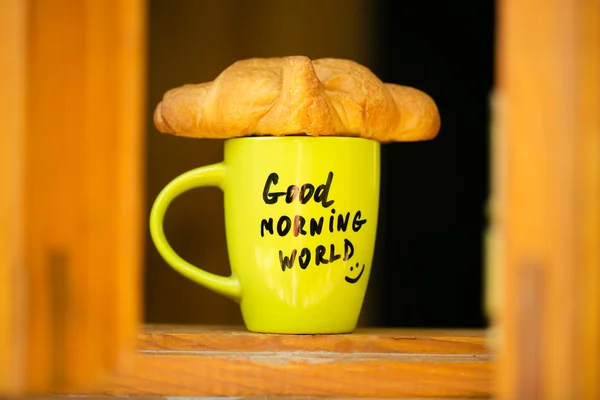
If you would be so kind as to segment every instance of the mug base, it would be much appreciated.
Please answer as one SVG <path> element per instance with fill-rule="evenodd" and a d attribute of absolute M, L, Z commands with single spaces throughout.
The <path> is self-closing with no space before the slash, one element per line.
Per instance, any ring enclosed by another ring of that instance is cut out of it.
<path fill-rule="evenodd" d="M 321 335 L 344 334 L 349 334 L 354 332 L 357 326 L 345 327 L 315 327 L 311 328 L 307 327 L 306 328 L 290 327 L 265 327 L 253 326 L 246 324 L 246 329 L 250 332 L 262 334 L 298 335 Z"/>

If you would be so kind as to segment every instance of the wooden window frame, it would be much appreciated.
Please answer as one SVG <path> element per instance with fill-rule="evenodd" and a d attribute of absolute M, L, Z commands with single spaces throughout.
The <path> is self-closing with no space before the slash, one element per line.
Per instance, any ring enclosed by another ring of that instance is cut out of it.
<path fill-rule="evenodd" d="M 491 331 L 454 331 L 366 330 L 351 335 L 313 336 L 260 335 L 213 327 L 147 327 L 136 336 L 140 320 L 141 212 L 145 78 L 145 1 L 8 0 L 0 4 L 0 40 L 4 53 L 0 65 L 0 112 L 7 126 L 0 143 L 0 391 L 12 393 L 27 391 L 56 391 L 64 393 L 191 395 L 248 395 L 397 396 L 533 398 L 600 398 L 600 249 L 600 0 L 498 1 L 496 85 L 493 100 L 491 224 L 487 236 L 488 309 L 492 322 Z M 96 386 L 95 379 L 108 373 L 111 377 Z M 92 223 L 99 227 L 97 235 L 86 228 Z"/>

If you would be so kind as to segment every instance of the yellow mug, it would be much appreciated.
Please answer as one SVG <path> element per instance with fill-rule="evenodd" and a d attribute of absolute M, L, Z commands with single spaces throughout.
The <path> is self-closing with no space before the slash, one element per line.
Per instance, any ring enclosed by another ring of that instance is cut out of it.
<path fill-rule="evenodd" d="M 288 136 L 284 137 L 248 137 L 225 140 L 223 162 L 188 171 L 171 181 L 156 198 L 150 216 L 151 237 L 159 253 L 170 266 L 188 278 L 207 288 L 239 302 L 246 329 L 253 332 L 295 334 L 319 334 L 346 333 L 354 330 L 360 313 L 369 279 L 375 244 L 379 201 L 380 173 L 380 143 L 374 140 L 350 137 L 327 137 Z M 231 270 L 230 277 L 216 275 L 190 264 L 173 251 L 164 234 L 163 221 L 167 209 L 174 198 L 191 189 L 203 186 L 215 186 L 223 189 L 227 246 Z"/>

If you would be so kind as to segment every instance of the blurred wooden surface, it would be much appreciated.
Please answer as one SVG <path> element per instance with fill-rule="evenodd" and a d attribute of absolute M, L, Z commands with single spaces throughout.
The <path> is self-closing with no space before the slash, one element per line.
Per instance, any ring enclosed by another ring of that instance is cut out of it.
<path fill-rule="evenodd" d="M 97 380 L 127 365 L 131 358 L 140 315 L 141 290 L 138 283 L 142 256 L 141 237 L 142 175 L 145 50 L 145 6 L 143 0 L 79 1 L 8 0 L 1 3 L 2 33 L 2 60 L 0 78 L 3 90 L 0 112 L 9 125 L 0 135 L 0 205 L 2 216 L 0 227 L 0 330 L 0 391 L 46 391 Z"/>
<path fill-rule="evenodd" d="M 600 399 L 600 74 L 600 0 L 521 1 L 505 0 L 499 3 L 498 29 L 499 41 L 495 116 L 494 181 L 493 188 L 496 210 L 493 218 L 497 237 L 500 272 L 498 306 L 492 313 L 498 336 L 499 356 L 498 390 L 500 399 Z"/>
<path fill-rule="evenodd" d="M 76 400 L 116 400 L 120 399 L 133 400 L 175 400 L 179 399 L 184 400 L 215 400 L 215 397 L 207 396 L 193 396 L 179 397 L 155 395 L 136 395 L 132 396 L 128 395 L 117 396 L 107 395 L 78 395 Z M 64 395 L 54 394 L 52 395 L 27 397 L 25 400 L 44 400 L 48 399 L 61 400 L 73 399 L 71 395 Z M 222 400 L 264 400 L 266 396 L 236 396 L 234 397 L 221 397 Z M 490 398 L 478 398 L 468 397 L 462 398 L 449 397 L 445 398 L 435 398 L 438 400 L 478 400 L 476 399 L 484 400 Z M 268 399 L 273 400 L 295 400 L 299 397 L 293 396 L 269 396 Z M 322 399 L 322 396 L 303 396 L 302 400 Z M 349 399 L 352 397 L 338 396 L 333 396 L 328 399 Z M 362 397 L 361 400 L 371 400 L 378 399 L 377 397 Z M 402 398 L 405 400 L 424 400 L 427 398 Z"/>
<path fill-rule="evenodd" d="M 371 329 L 345 335 L 269 335 L 250 333 L 243 329 L 158 326 L 151 326 L 139 335 L 139 351 L 133 372 L 114 379 L 110 385 L 95 389 L 87 394 L 189 396 L 307 396 L 352 397 L 490 397 L 492 393 L 493 358 L 481 331 Z"/>
<path fill-rule="evenodd" d="M 155 129 L 152 122 L 152 112 L 166 91 L 176 86 L 213 80 L 221 71 L 239 59 L 303 54 L 313 58 L 326 57 L 350 58 L 369 66 L 372 62 L 371 15 L 374 5 L 367 0 L 307 0 L 299 1 L 255 0 L 250 2 L 233 0 L 181 0 L 173 1 L 151 0 L 149 11 L 149 68 L 147 116 L 148 133 L 146 210 L 150 209 L 152 203 L 162 188 L 179 174 L 196 167 L 223 161 L 223 141 L 191 139 L 162 134 Z M 156 323 L 205 324 L 243 324 L 238 305 L 226 298 L 204 289 L 177 273 L 162 260 L 151 242 L 146 228 L 145 288 L 146 322 Z M 177 199 L 166 215 L 165 232 L 174 249 L 188 261 L 221 275 L 230 274 L 225 238 L 222 192 L 215 188 L 203 188 L 186 194 Z M 369 293 L 361 317 L 361 325 L 368 321 L 370 307 L 377 307 Z M 369 291 L 375 290 L 377 282 L 374 276 Z"/>
<path fill-rule="evenodd" d="M 22 203 L 23 197 L 22 188 L 23 138 L 25 119 L 26 54 L 25 49 L 26 39 L 25 32 L 26 8 L 24 2 L 18 0 L 0 1 L 0 70 L 0 118 L 5 126 L 0 134 L 0 391 L 14 390 L 20 386 L 23 378 L 23 367 L 20 355 L 24 352 L 21 336 L 24 329 L 22 325 L 23 309 L 19 307 L 22 294 L 21 289 L 23 257 L 22 251 L 23 217 Z"/>

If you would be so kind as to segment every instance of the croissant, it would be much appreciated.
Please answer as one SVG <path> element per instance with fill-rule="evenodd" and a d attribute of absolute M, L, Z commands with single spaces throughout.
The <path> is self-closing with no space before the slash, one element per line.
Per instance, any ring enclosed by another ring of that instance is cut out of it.
<path fill-rule="evenodd" d="M 366 67 L 349 60 L 330 58 L 311 60 L 303 55 L 277 58 L 256 58 L 238 61 L 227 68 L 213 81 L 197 84 L 187 84 L 167 91 L 154 111 L 154 124 L 160 132 L 195 138 L 228 138 L 259 135 L 279 136 L 290 135 L 333 136 L 355 136 L 373 139 L 381 142 L 420 141 L 435 138 L 440 128 L 440 116 L 436 105 L 432 98 L 418 89 L 382 82 Z"/>

